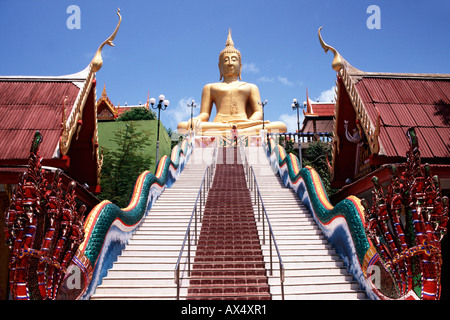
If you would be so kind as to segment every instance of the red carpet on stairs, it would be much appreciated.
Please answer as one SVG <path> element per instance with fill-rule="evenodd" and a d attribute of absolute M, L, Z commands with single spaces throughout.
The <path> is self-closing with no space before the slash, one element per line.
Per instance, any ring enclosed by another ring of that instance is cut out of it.
<path fill-rule="evenodd" d="M 239 148 L 222 148 L 218 155 L 220 157 L 216 169 L 213 185 L 209 192 L 205 208 L 200 235 L 190 281 L 187 299 L 192 300 L 220 299 L 227 300 L 267 300 L 271 298 L 264 262 L 253 211 L 250 193 L 246 184 L 243 166 L 236 163 L 239 156 Z"/>

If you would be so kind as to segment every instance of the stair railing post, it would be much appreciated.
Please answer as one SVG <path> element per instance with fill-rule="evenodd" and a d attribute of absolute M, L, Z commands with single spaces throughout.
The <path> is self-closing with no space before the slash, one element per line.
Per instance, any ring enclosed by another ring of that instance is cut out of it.
<path fill-rule="evenodd" d="M 206 182 L 207 177 L 205 177 L 205 180 L 203 182 L 203 201 L 205 206 L 206 204 L 206 186 L 207 180 Z"/>
<path fill-rule="evenodd" d="M 248 181 L 249 185 L 249 189 L 250 191 L 254 190 L 252 188 L 252 184 L 251 173 L 252 175 L 251 170 L 249 170 L 249 177 Z"/>
<path fill-rule="evenodd" d="M 249 171 L 249 190 L 252 191 L 252 183 L 251 174 L 252 174 L 250 169 Z"/>
<path fill-rule="evenodd" d="M 202 216 L 202 191 L 200 188 L 200 195 L 199 193 L 200 201 L 200 220 Z M 202 188 L 203 186 L 203 182 L 201 187 Z"/>
<path fill-rule="evenodd" d="M 208 191 L 210 190 L 211 186 L 211 181 L 212 175 L 211 170 L 211 166 L 209 166 L 207 167 L 208 177 Z"/>
<path fill-rule="evenodd" d="M 254 178 L 254 187 L 255 185 L 254 190 L 254 202 L 256 205 L 257 199 L 257 187 L 255 174 L 254 176 L 253 174 Z"/>
<path fill-rule="evenodd" d="M 258 221 L 260 221 L 261 212 L 260 207 L 260 197 L 259 193 L 257 198 L 258 206 Z"/>
<path fill-rule="evenodd" d="M 280 278 L 281 288 L 282 300 L 284 300 L 284 275 L 285 277 L 284 271 L 284 267 L 280 259 Z"/>
<path fill-rule="evenodd" d="M 177 296 L 176 294 L 177 300 L 179 300 L 180 288 L 180 273 L 179 268 L 178 266 L 175 272 L 175 281 L 177 285 Z"/>
<path fill-rule="evenodd" d="M 270 274 L 272 277 L 273 273 L 273 263 L 272 246 L 272 232 L 269 232 L 269 240 L 270 256 Z M 281 273 L 281 270 L 280 271 Z"/>
<path fill-rule="evenodd" d="M 263 227 L 263 245 L 265 245 L 265 221 L 264 217 L 262 221 Z"/>
<path fill-rule="evenodd" d="M 190 277 L 190 255 L 191 251 L 190 240 L 190 231 L 189 229 L 188 236 L 188 277 Z"/>
<path fill-rule="evenodd" d="M 255 187 L 255 181 L 252 179 L 254 179 L 254 175 L 253 168 L 252 166 L 251 175 L 251 179 L 250 177 L 251 185 L 251 190 L 253 191 Z"/>
<path fill-rule="evenodd" d="M 197 204 L 195 204 L 195 209 L 194 207 L 195 213 L 195 227 L 194 240 L 196 246 L 197 244 Z M 189 230 L 189 234 L 190 236 L 190 232 Z"/>
<path fill-rule="evenodd" d="M 209 174 L 209 166 L 207 166 L 206 171 L 206 187 L 208 191 L 209 189 L 209 179 L 210 181 Z"/>

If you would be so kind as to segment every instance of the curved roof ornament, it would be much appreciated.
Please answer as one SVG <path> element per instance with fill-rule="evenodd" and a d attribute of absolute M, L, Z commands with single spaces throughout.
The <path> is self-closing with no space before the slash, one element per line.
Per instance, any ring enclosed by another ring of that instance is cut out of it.
<path fill-rule="evenodd" d="M 101 44 L 92 60 L 87 68 L 81 72 L 85 78 L 84 83 L 79 87 L 81 91 L 80 92 L 67 119 L 63 118 L 62 132 L 60 139 L 60 146 L 59 151 L 62 156 L 67 155 L 71 144 L 72 138 L 75 133 L 79 134 L 82 124 L 82 119 L 83 111 L 95 77 L 95 73 L 100 70 L 103 64 L 103 60 L 101 54 L 103 47 L 107 44 L 114 47 L 113 41 L 119 29 L 122 18 L 120 14 L 120 9 L 118 9 L 116 14 L 120 17 L 118 23 L 113 33 Z M 98 138 L 95 133 L 94 138 L 94 144 L 98 144 Z M 86 70 L 88 74 L 84 74 Z M 97 133 L 97 130 L 94 131 Z"/>
<path fill-rule="evenodd" d="M 320 43 L 326 54 L 329 51 L 333 52 L 334 56 L 334 58 L 332 63 L 332 67 L 337 73 L 341 70 L 344 65 L 344 61 L 345 61 L 336 49 L 332 47 L 325 43 L 321 35 L 321 30 L 323 27 L 322 25 L 318 30 L 318 34 Z"/>
<path fill-rule="evenodd" d="M 120 14 L 120 8 L 118 8 L 117 13 L 119 17 L 119 21 L 114 31 L 111 35 L 111 36 L 106 39 L 100 46 L 97 51 L 92 61 L 91 62 L 93 72 L 96 72 L 100 70 L 103 64 L 103 60 L 101 54 L 103 47 L 107 44 L 110 46 L 114 46 L 113 41 L 119 29 L 122 19 L 121 15 Z"/>

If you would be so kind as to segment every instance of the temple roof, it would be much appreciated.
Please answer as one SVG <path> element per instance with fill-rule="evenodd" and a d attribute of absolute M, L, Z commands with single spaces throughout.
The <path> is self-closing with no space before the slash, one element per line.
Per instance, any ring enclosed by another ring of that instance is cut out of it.
<path fill-rule="evenodd" d="M 315 115 L 328 117 L 332 117 L 334 116 L 335 104 L 330 102 L 322 103 L 324 102 L 320 102 L 314 103 L 315 102 L 311 103 L 312 107 L 312 114 Z"/>
<path fill-rule="evenodd" d="M 97 117 L 99 121 L 105 120 L 110 121 L 115 119 L 124 113 L 134 108 L 140 108 L 144 107 L 149 109 L 149 98 L 147 98 L 147 102 L 144 104 L 140 103 L 139 105 L 127 105 L 123 106 L 118 105 L 117 108 L 111 101 L 108 97 L 106 90 L 106 85 L 104 85 L 101 97 L 96 101 L 97 109 Z"/>
<path fill-rule="evenodd" d="M 357 117 L 369 142 L 372 154 L 390 157 L 405 157 L 408 146 L 405 136 L 407 128 L 414 126 L 417 132 L 422 155 L 425 158 L 450 160 L 450 74 L 389 73 L 379 72 L 368 72 L 357 69 L 342 57 L 337 50 L 324 42 L 321 36 L 319 27 L 319 40 L 325 52 L 331 51 L 334 55 L 332 67 L 337 73 L 337 84 L 341 81 L 349 98 Z M 338 95 L 345 93 L 338 90 Z M 340 106 L 336 103 L 337 112 Z"/>
<path fill-rule="evenodd" d="M 333 131 L 333 119 L 335 111 L 335 104 L 330 102 L 314 102 L 309 100 L 307 105 L 307 109 L 303 111 L 305 116 L 302 126 L 300 131 L 304 133 L 329 133 Z"/>
<path fill-rule="evenodd" d="M 408 128 L 414 127 L 417 134 L 422 161 L 430 163 L 435 170 L 439 165 L 441 182 L 447 185 L 450 181 L 450 74 L 389 73 L 381 72 L 368 72 L 357 69 L 341 56 L 338 51 L 324 42 L 319 31 L 319 40 L 325 52 L 331 51 L 334 55 L 332 67 L 336 74 L 336 99 L 332 151 L 332 159 L 330 167 L 332 187 L 339 188 L 353 181 L 361 188 L 370 189 L 370 184 L 360 183 L 365 177 L 369 177 L 378 168 L 394 163 L 404 163 L 409 146 L 406 134 Z M 342 195 L 349 195 L 343 191 Z"/>
<path fill-rule="evenodd" d="M 380 129 L 379 142 L 383 153 L 389 157 L 404 157 L 408 148 L 408 144 L 405 138 L 407 128 L 414 126 L 418 134 L 422 157 L 428 158 L 450 158 L 450 75 L 386 74 L 369 74 L 350 76 L 355 83 L 356 92 L 360 97 L 369 116 L 374 124 L 377 119 L 377 109 L 380 117 Z"/>
<path fill-rule="evenodd" d="M 57 77 L 23 77 L 0 77 L 0 135 L 3 139 L 0 139 L 0 159 L 27 159 L 29 155 L 29 144 L 37 129 L 44 135 L 44 140 L 41 146 L 40 154 L 45 158 L 53 158 L 58 156 L 59 145 L 62 129 L 63 106 L 66 106 L 66 117 L 72 113 L 78 96 L 86 80 L 87 72 L 82 72 L 74 75 Z"/>
<path fill-rule="evenodd" d="M 30 152 L 30 145 L 36 131 L 41 132 L 43 139 L 39 151 L 43 166 L 47 166 L 50 171 L 54 168 L 60 168 L 72 179 L 92 192 L 100 192 L 99 178 L 102 161 L 98 152 L 98 145 L 96 104 L 96 74 L 103 66 L 102 50 L 105 45 L 114 46 L 113 41 L 118 31 L 122 19 L 119 8 L 117 12 L 119 20 L 113 33 L 100 45 L 88 66 L 83 70 L 75 74 L 63 76 L 0 76 L 0 183 L 13 184 L 17 183 L 19 174 L 23 167 L 27 165 Z"/>

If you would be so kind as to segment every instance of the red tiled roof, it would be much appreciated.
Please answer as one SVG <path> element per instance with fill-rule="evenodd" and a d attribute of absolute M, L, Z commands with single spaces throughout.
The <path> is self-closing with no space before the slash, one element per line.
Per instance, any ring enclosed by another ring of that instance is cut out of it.
<path fill-rule="evenodd" d="M 120 106 L 116 109 L 118 113 L 118 115 L 120 115 L 125 112 L 129 110 L 130 110 L 131 107 L 120 107 Z"/>
<path fill-rule="evenodd" d="M 419 139 L 419 145 L 422 157 L 427 158 L 450 158 L 450 79 L 421 76 L 408 77 L 407 75 L 400 75 L 388 77 L 366 75 L 362 76 L 360 76 L 355 85 L 358 93 L 373 124 L 377 123 L 377 108 L 380 115 L 380 134 L 379 139 L 382 149 L 388 157 L 404 157 L 409 147 L 405 137 L 406 128 L 415 126 Z"/>
<path fill-rule="evenodd" d="M 144 104 L 145 105 L 140 104 L 142 105 L 125 106 L 120 106 L 116 109 L 118 113 L 118 115 L 120 115 L 134 108 L 141 108 L 145 107 L 148 108 L 148 106 Z"/>
<path fill-rule="evenodd" d="M 334 116 L 335 108 L 335 104 L 333 103 L 311 103 L 313 114 L 319 116 L 323 116 L 332 117 Z"/>
<path fill-rule="evenodd" d="M 11 80 L 0 77 L 0 160 L 23 159 L 27 159 L 29 155 L 29 148 L 35 131 L 39 130 L 43 135 L 44 139 L 41 145 L 40 155 L 46 158 L 52 158 L 60 139 L 61 133 L 62 111 L 64 99 L 67 97 L 66 106 L 66 118 L 70 114 L 75 101 L 80 90 L 80 88 L 71 81 L 56 80 L 52 81 L 47 79 L 44 81 L 23 78 Z"/>

